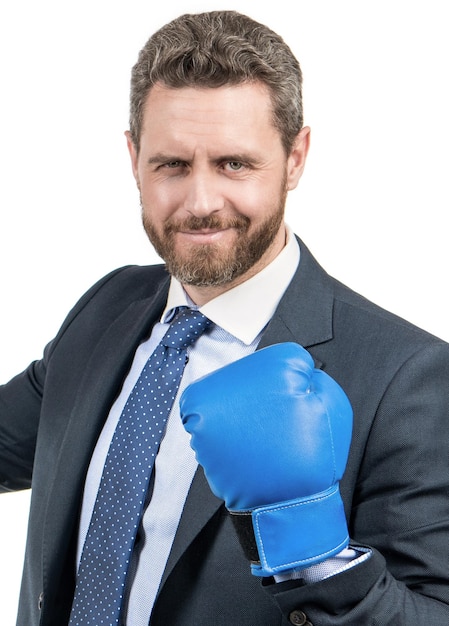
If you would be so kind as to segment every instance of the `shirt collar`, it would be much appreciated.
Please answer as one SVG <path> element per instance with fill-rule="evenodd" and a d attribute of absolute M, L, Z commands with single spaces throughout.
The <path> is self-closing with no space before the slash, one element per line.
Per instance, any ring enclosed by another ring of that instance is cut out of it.
<path fill-rule="evenodd" d="M 287 226 L 287 242 L 285 246 L 272 262 L 250 279 L 216 297 L 201 307 L 200 311 L 214 323 L 248 345 L 252 342 L 268 323 L 272 317 L 299 264 L 300 252 L 298 243 L 291 229 Z M 165 322 L 169 321 L 173 308 L 181 306 L 193 306 L 180 282 L 172 276 L 167 302 L 161 320 Z"/>

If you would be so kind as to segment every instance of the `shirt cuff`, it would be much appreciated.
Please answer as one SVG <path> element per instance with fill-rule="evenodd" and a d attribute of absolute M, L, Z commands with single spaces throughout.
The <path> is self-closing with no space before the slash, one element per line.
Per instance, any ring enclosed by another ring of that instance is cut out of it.
<path fill-rule="evenodd" d="M 273 576 L 276 582 L 284 582 L 288 580 L 301 579 L 307 584 L 309 584 L 321 581 L 352 568 L 370 558 L 372 552 L 369 548 L 355 547 L 348 547 L 336 555 L 322 562 L 309 567 L 297 570 L 294 570 Z"/>

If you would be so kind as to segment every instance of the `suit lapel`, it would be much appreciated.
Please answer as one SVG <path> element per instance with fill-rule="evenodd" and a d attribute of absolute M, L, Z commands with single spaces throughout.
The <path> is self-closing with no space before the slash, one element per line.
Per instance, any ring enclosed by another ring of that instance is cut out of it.
<path fill-rule="evenodd" d="M 163 576 L 161 582 L 161 588 L 170 574 L 176 564 L 187 548 L 212 517 L 223 504 L 223 501 L 215 496 L 211 491 L 203 472 L 202 468 L 198 467 L 197 471 L 194 477 L 184 508 Z"/>
<path fill-rule="evenodd" d="M 150 331 L 160 315 L 166 300 L 167 290 L 164 286 L 155 298 L 134 302 L 107 328 L 95 347 L 86 365 L 85 373 L 79 389 L 61 446 L 57 467 L 52 473 L 56 478 L 50 488 L 46 509 L 45 538 L 46 554 L 57 555 L 58 563 L 48 563 L 48 569 L 54 576 L 64 559 L 61 557 L 68 538 L 76 531 L 85 475 L 96 442 L 111 406 L 129 369 L 137 346 Z"/>

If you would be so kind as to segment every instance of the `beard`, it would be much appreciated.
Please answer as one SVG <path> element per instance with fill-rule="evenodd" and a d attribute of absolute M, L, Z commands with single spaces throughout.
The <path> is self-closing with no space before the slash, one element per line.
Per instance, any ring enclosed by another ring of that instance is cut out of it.
<path fill-rule="evenodd" d="M 169 273 L 185 285 L 202 286 L 218 286 L 230 283 L 247 272 L 258 262 L 273 243 L 284 218 L 285 203 L 287 194 L 285 181 L 276 206 L 256 229 L 250 232 L 251 221 L 248 217 L 240 215 L 230 218 L 223 218 L 215 214 L 204 217 L 190 216 L 182 220 L 169 220 L 165 223 L 161 235 L 156 229 L 147 212 L 142 211 L 142 219 L 145 232 L 158 254 L 165 262 Z M 175 239 L 177 231 L 191 231 L 205 229 L 226 229 L 233 228 L 237 235 L 235 244 L 231 246 L 219 243 L 189 245 L 182 249 L 177 249 Z"/>

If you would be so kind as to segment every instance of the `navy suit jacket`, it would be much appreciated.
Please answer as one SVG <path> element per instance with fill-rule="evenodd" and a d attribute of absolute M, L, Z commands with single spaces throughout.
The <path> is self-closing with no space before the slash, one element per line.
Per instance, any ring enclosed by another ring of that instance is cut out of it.
<path fill-rule="evenodd" d="M 350 626 L 423 624 L 449 626 L 449 345 L 370 303 L 329 276 L 300 241 L 302 262 L 263 336 L 260 347 L 283 341 L 299 342 L 312 354 L 316 364 L 338 381 L 349 397 L 354 410 L 354 430 L 348 464 L 341 486 L 352 543 L 372 547 L 372 557 L 359 566 L 315 584 L 292 581 L 279 584 L 252 576 L 222 502 L 211 493 L 200 468 L 194 478 L 167 564 L 151 620 L 151 626 L 260 626 L 308 623 L 318 625 Z M 112 272 L 88 291 L 69 314 L 56 338 L 47 346 L 43 358 L 0 389 L 0 491 L 32 487 L 30 519 L 18 620 L 18 626 L 62 626 L 67 623 L 74 589 L 75 543 L 84 481 L 91 454 L 111 406 L 128 371 L 137 345 L 149 335 L 165 304 L 170 280 L 163 266 L 131 267 Z"/>

